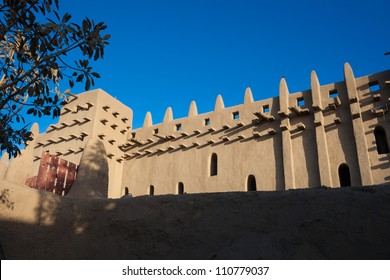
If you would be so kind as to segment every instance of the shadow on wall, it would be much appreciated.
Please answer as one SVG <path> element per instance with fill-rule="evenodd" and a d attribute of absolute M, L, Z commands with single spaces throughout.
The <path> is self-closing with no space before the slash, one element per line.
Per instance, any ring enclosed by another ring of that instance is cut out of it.
<path fill-rule="evenodd" d="M 66 198 L 81 200 L 101 198 L 107 198 L 108 188 L 108 164 L 104 144 L 99 139 L 90 139 L 86 145 L 79 165 L 77 177 L 73 185 Z M 72 229 L 75 235 L 82 234 L 88 227 L 88 219 L 85 219 L 81 213 L 83 213 L 82 204 L 78 203 L 72 203 L 72 207 L 69 209 L 69 205 L 64 206 L 70 210 L 66 212 L 61 211 L 63 207 L 61 204 L 66 203 L 67 199 L 63 200 L 58 196 L 50 194 L 46 196 L 45 192 L 39 192 L 39 203 L 36 210 L 37 218 L 37 223 L 40 225 L 52 226 L 57 224 L 56 218 L 61 217 L 61 222 L 65 221 L 66 228 Z"/>
<path fill-rule="evenodd" d="M 5 257 L 9 259 L 207 259 L 211 258 L 220 259 L 388 259 L 390 255 L 390 241 L 388 237 L 388 229 L 384 226 L 390 218 L 390 187 L 370 188 L 356 188 L 352 187 L 336 189 L 324 188 L 275 192 L 246 192 L 185 195 L 146 196 L 127 199 L 75 199 L 14 185 L 6 195 L 8 204 L 0 204 L 0 239 Z"/>
<path fill-rule="evenodd" d="M 14 204 L 11 200 L 10 202 L 10 190 L 8 189 L 4 189 L 0 190 L 0 204 L 6 207 L 7 208 L 12 210 L 14 208 Z"/>
<path fill-rule="evenodd" d="M 76 180 L 72 195 L 62 197 L 49 192 L 32 189 L 0 180 L 0 227 L 1 257 L 11 259 L 214 259 L 388 259 L 390 255 L 390 241 L 387 228 L 383 226 L 390 220 L 390 187 L 329 189 L 323 188 L 287 191 L 220 193 L 209 194 L 150 196 L 122 199 L 103 199 L 107 194 L 108 170 L 104 147 L 100 141 L 90 140 L 87 144 L 80 163 L 79 176 Z M 101 198 L 92 198 L 95 194 Z"/>
<path fill-rule="evenodd" d="M 66 259 L 83 258 L 89 256 L 92 250 L 87 251 L 90 238 L 86 232 L 95 231 L 97 226 L 93 229 L 89 228 L 94 218 L 94 214 L 106 212 L 106 200 L 95 209 L 94 202 L 98 198 L 107 198 L 108 186 L 108 165 L 104 145 L 100 140 L 92 139 L 87 143 L 80 162 L 78 175 L 68 195 L 63 197 L 47 191 L 32 189 L 18 184 L 0 180 L 0 236 L 1 248 L 4 252 L 2 258 L 17 259 Z M 109 210 L 116 207 L 110 202 L 107 208 Z M 87 203 L 88 208 L 84 207 Z"/>

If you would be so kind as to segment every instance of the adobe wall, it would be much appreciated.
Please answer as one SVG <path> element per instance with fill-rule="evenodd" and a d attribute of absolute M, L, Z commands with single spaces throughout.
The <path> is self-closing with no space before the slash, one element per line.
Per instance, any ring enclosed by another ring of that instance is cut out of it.
<path fill-rule="evenodd" d="M 64 159 L 78 165 L 83 154 L 86 145 L 89 139 L 99 139 L 102 141 L 107 154 L 107 158 L 109 171 L 108 197 L 117 197 L 121 194 L 115 192 L 121 190 L 116 186 L 121 185 L 122 169 L 122 153 L 118 146 L 122 145 L 126 138 L 126 134 L 131 128 L 133 114 L 131 109 L 124 105 L 101 89 L 91 91 L 69 97 L 68 104 L 62 108 L 60 118 L 57 124 L 50 125 L 46 132 L 39 134 L 37 129 L 34 133 L 34 140 L 30 143 L 28 148 L 22 151 L 22 156 L 11 160 L 5 178 L 9 181 L 23 184 L 27 178 L 37 175 L 39 168 L 42 152 L 47 151 Z M 30 167 L 25 164 L 29 163 Z"/>
<path fill-rule="evenodd" d="M 388 186 L 378 187 L 354 187 L 339 189 L 320 188 L 311 190 L 298 190 L 279 192 L 220 193 L 212 194 L 149 196 L 137 197 L 130 199 L 78 199 L 67 196 L 63 197 L 50 193 L 28 188 L 0 180 L 0 230 L 2 259 L 36 259 L 53 260 L 76 259 L 122 259 L 126 260 L 133 259 L 274 259 L 389 259 L 390 241 L 388 237 L 388 228 L 384 226 L 390 219 L 390 190 Z"/>
<path fill-rule="evenodd" d="M 128 193 L 133 195 L 190 193 L 259 190 L 282 190 L 324 186 L 339 187 L 343 178 L 343 184 L 358 185 L 389 184 L 390 155 L 388 147 L 390 142 L 390 124 L 386 119 L 390 95 L 390 71 L 355 78 L 349 63 L 344 65 L 344 81 L 322 85 L 315 72 L 311 72 L 311 89 L 290 94 L 285 78 L 280 79 L 279 96 L 254 102 L 250 88 L 246 90 L 243 104 L 226 108 L 221 96 L 217 96 L 214 111 L 198 115 L 196 103 L 192 101 L 187 118 L 174 119 L 172 109 L 168 107 L 162 124 L 153 124 L 151 112 L 147 114 L 142 128 L 132 129 L 132 110 L 100 89 L 87 92 L 71 97 L 68 104 L 62 108 L 59 122 L 49 127 L 45 133 L 39 134 L 37 124 L 33 127 L 35 138 L 18 158 L 12 160 L 9 164 L 4 155 L 0 163 L 0 178 L 17 183 L 23 183 L 28 178 L 37 174 L 42 152 L 46 151 L 78 165 L 88 141 L 99 139 L 102 143 L 101 150 L 107 151 L 104 157 L 108 164 L 108 197 L 116 198 Z M 379 129 L 388 148 L 380 153 L 375 135 Z M 86 162 L 94 163 L 90 155 Z"/>
<path fill-rule="evenodd" d="M 257 190 L 277 190 L 325 186 L 340 187 L 339 168 L 343 163 L 349 167 L 351 185 L 368 185 L 390 183 L 388 174 L 390 163 L 389 153 L 379 155 L 374 134 L 375 127 L 380 126 L 385 130 L 387 143 L 390 143 L 390 126 L 385 117 L 390 95 L 390 71 L 375 74 L 355 79 L 350 64 L 344 64 L 345 81 L 321 86 L 315 71 L 311 76 L 311 89 L 290 94 L 285 78 L 281 80 L 279 97 L 254 102 L 250 88 L 246 90 L 243 104 L 224 109 L 222 97 L 218 96 L 214 111 L 198 115 L 195 102 L 191 104 L 188 118 L 173 119 L 172 109 L 168 108 L 163 123 L 152 125 L 152 118 L 149 112 L 145 118 L 144 127 L 129 133 L 129 140 L 123 147 L 125 160 L 122 187 L 122 193 L 128 192 L 135 196 L 149 194 L 152 185 L 154 194 L 179 193 L 179 182 L 187 193 L 233 191 L 246 191 L 248 187 L 248 175 L 255 176 Z M 212 154 L 216 154 L 218 159 L 217 175 L 211 177 L 210 172 Z M 370 85 L 379 85 L 379 90 L 371 90 Z M 240 116 L 234 120 L 233 113 L 237 112 Z M 386 108 L 381 112 L 380 107 Z"/>

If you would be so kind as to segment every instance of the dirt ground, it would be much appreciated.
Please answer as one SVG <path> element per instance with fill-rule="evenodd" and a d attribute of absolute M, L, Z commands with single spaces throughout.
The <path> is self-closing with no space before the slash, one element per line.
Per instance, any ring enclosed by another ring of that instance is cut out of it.
<path fill-rule="evenodd" d="M 0 227 L 1 257 L 8 259 L 390 259 L 390 186 L 362 187 L 352 187 L 337 189 L 325 188 L 268 192 L 245 192 L 149 196 L 115 199 L 75 199 L 57 196 L 50 193 L 0 181 Z"/>

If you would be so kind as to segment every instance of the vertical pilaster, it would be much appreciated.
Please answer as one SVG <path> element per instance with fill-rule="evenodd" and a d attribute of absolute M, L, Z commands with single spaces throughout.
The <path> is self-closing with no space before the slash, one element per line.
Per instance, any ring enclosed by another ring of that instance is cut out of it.
<path fill-rule="evenodd" d="M 344 76 L 347 89 L 350 106 L 352 117 L 352 122 L 356 147 L 361 180 L 362 185 L 372 185 L 373 181 L 370 162 L 369 157 L 368 150 L 363 123 L 361 116 L 361 112 L 354 74 L 351 67 L 348 63 L 345 63 L 344 68 Z"/>
<path fill-rule="evenodd" d="M 311 89 L 313 102 L 316 140 L 318 164 L 320 177 L 320 181 L 321 185 L 326 186 L 332 186 L 332 180 L 330 163 L 328 151 L 328 147 L 326 135 L 324 127 L 324 119 L 322 110 L 323 110 L 321 95 L 320 86 L 318 78 L 314 70 L 311 74 Z"/>
<path fill-rule="evenodd" d="M 289 101 L 288 97 L 289 93 L 286 81 L 283 77 L 280 82 L 279 93 L 280 111 L 278 112 L 282 119 L 280 127 L 282 132 L 282 141 L 283 157 L 284 179 L 285 185 L 285 189 L 294 189 L 295 187 L 294 165 L 292 149 L 292 145 L 290 131 L 290 121 L 288 117 L 289 113 L 288 114 Z"/>
<path fill-rule="evenodd" d="M 36 144 L 36 140 L 39 133 L 39 127 L 37 123 L 34 123 L 30 130 L 33 135 L 33 140 L 29 141 L 27 146 L 25 149 L 21 150 L 21 154 L 16 158 L 12 158 L 9 164 L 6 172 L 4 176 L 5 180 L 13 182 L 20 184 L 24 184 L 26 179 L 34 175 L 33 170 L 34 148 Z"/>

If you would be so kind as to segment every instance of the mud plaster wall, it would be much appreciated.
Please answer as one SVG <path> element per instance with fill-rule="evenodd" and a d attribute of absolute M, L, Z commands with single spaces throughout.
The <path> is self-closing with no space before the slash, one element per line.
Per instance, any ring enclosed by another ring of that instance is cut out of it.
<path fill-rule="evenodd" d="M 390 242 L 387 225 L 390 218 L 390 186 L 374 187 L 356 187 L 332 189 L 320 189 L 261 192 L 253 192 L 183 195 L 150 196 L 122 199 L 78 199 L 57 196 L 50 193 L 27 188 L 6 182 L 0 180 L 0 238 L 2 248 L 6 259 L 388 259 L 390 255 Z"/>
<path fill-rule="evenodd" d="M 290 94 L 285 79 L 281 81 L 279 97 L 254 102 L 249 88 L 245 93 L 244 104 L 223 109 L 222 96 L 217 98 L 214 112 L 173 120 L 171 108 L 168 109 L 163 123 L 152 125 L 151 114 L 147 115 L 144 127 L 132 132 L 127 144 L 122 186 L 134 195 L 147 195 L 152 185 L 156 194 L 178 193 L 178 183 L 183 183 L 185 192 L 190 193 L 205 192 L 238 191 L 246 190 L 248 177 L 254 174 L 258 190 L 276 190 L 325 186 L 340 187 L 339 166 L 345 163 L 349 168 L 352 185 L 389 183 L 390 154 L 378 154 L 374 132 L 375 127 L 380 126 L 386 131 L 386 141 L 390 144 L 390 128 L 386 113 L 389 105 L 390 89 L 389 83 L 390 75 L 388 71 L 355 79 L 351 67 L 345 64 L 345 81 L 326 85 L 320 85 L 314 70 L 312 74 L 312 86 L 318 88 Z M 218 157 L 218 175 L 210 176 L 210 160 L 214 152 Z M 262 112 L 275 120 L 263 120 L 257 124 L 256 112 Z M 369 85 L 377 83 L 380 90 L 371 90 Z M 234 112 L 239 112 L 239 118 L 233 119 Z M 385 108 L 383 114 L 378 113 L 381 108 Z M 269 108 L 269 112 L 264 112 L 265 105 Z M 303 104 L 297 103 L 303 97 Z M 336 92 L 336 100 L 331 93 Z"/>
<path fill-rule="evenodd" d="M 250 88 L 246 90 L 243 104 L 225 108 L 222 97 L 217 97 L 214 111 L 199 115 L 195 102 L 191 102 L 188 117 L 174 120 L 172 108 L 167 108 L 163 123 L 153 124 L 151 113 L 147 113 L 143 127 L 133 130 L 132 125 L 132 110 L 102 90 L 96 90 L 79 94 L 63 108 L 59 122 L 49 127 L 45 133 L 38 134 L 20 158 L 11 161 L 7 169 L 7 161 L 2 160 L 0 173 L 9 181 L 23 183 L 26 178 L 36 175 L 42 151 L 47 151 L 79 165 L 87 140 L 98 138 L 103 142 L 108 164 L 108 197 L 119 198 L 127 191 L 135 196 L 149 194 L 152 187 L 155 194 L 174 194 L 179 192 L 179 184 L 183 185 L 183 192 L 190 193 L 234 191 L 246 191 L 249 176 L 254 176 L 257 190 L 279 190 L 325 186 L 340 187 L 338 168 L 343 164 L 348 165 L 352 185 L 368 185 L 389 183 L 390 153 L 379 154 L 374 133 L 376 127 L 382 127 L 386 134 L 386 141 L 390 144 L 390 125 L 387 119 L 390 94 L 390 71 L 355 78 L 350 64 L 344 64 L 344 81 L 322 86 L 315 72 L 311 73 L 311 89 L 290 94 L 285 78 L 280 81 L 279 96 L 254 102 Z M 218 159 L 218 170 L 215 176 L 210 175 L 211 154 L 216 154 Z M 376 83 L 380 89 L 370 89 Z M 337 91 L 336 98 L 330 94 Z"/>

